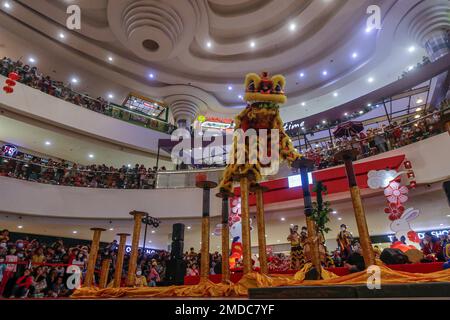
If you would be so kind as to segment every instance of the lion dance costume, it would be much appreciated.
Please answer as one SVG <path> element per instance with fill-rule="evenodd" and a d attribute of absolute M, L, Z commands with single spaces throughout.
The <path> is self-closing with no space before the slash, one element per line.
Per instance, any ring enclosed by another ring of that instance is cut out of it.
<path fill-rule="evenodd" d="M 250 129 L 255 129 L 257 133 L 261 129 L 279 129 L 279 141 L 269 141 L 267 149 L 267 155 L 270 156 L 271 146 L 275 143 L 279 143 L 279 159 L 288 161 L 289 164 L 302 157 L 293 146 L 290 138 L 285 132 L 283 128 L 283 123 L 279 115 L 279 105 L 286 103 L 286 97 L 284 93 L 285 79 L 282 75 L 276 75 L 270 78 L 267 72 L 262 72 L 261 76 L 254 73 L 247 74 L 245 81 L 245 88 L 246 92 L 244 98 L 247 103 L 247 107 L 235 118 L 235 129 L 240 129 L 245 132 Z M 227 165 L 219 187 L 223 191 L 232 191 L 233 178 L 235 175 L 251 173 L 255 178 L 255 183 L 261 180 L 261 168 L 267 166 L 260 163 L 259 158 L 255 164 L 248 161 L 249 155 L 248 145 L 246 142 L 245 149 L 245 155 L 246 159 L 245 163 L 240 164 L 235 161 Z M 234 137 L 231 155 L 236 161 L 237 147 L 237 138 Z M 258 142 L 258 148 L 260 147 Z"/>

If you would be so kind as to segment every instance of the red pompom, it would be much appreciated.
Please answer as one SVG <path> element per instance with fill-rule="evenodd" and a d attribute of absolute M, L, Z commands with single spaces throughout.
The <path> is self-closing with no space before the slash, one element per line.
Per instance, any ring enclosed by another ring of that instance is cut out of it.
<path fill-rule="evenodd" d="M 19 80 L 20 77 L 19 76 L 16 72 L 11 72 L 10 74 L 9 72 L 8 78 L 15 81 Z"/>
<path fill-rule="evenodd" d="M 4 82 L 7 84 L 7 85 L 12 87 L 16 85 L 16 82 L 14 80 L 8 79 Z"/>
<path fill-rule="evenodd" d="M 12 87 L 8 86 L 4 86 L 3 89 L 7 94 L 9 94 L 13 92 L 14 90 Z"/>

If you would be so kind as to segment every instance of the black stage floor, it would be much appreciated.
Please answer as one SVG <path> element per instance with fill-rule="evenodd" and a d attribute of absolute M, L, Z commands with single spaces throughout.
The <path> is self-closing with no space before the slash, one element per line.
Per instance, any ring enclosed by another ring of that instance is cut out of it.
<path fill-rule="evenodd" d="M 427 298 L 425 297 L 441 298 L 450 297 L 450 282 L 441 282 L 437 283 L 422 283 L 400 284 L 383 284 L 380 289 L 370 289 L 365 285 L 346 285 L 324 286 L 302 286 L 257 288 L 249 289 L 249 298 L 253 299 L 341 299 L 374 298 L 378 299 L 387 298 Z"/>

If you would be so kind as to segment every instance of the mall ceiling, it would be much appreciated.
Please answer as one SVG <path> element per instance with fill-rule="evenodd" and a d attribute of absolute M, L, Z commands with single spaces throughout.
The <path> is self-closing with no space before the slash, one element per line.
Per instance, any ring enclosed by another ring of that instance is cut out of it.
<path fill-rule="evenodd" d="M 4 36 L 0 48 L 0 53 L 28 59 L 33 56 L 39 67 L 64 77 L 68 81 L 75 73 L 81 78 L 80 85 L 82 89 L 97 95 L 105 95 L 113 90 L 118 103 L 128 91 L 137 91 L 172 102 L 182 96 L 196 104 L 199 112 L 208 112 L 215 115 L 232 115 L 244 105 L 241 99 L 244 73 L 266 70 L 272 73 L 282 73 L 287 76 L 288 112 L 283 113 L 285 120 L 291 120 L 350 100 L 395 80 L 410 65 L 414 65 L 425 54 L 411 26 L 419 20 L 429 21 L 430 16 L 418 13 L 439 11 L 450 6 L 446 0 L 228 0 L 145 0 L 141 1 L 123 0 L 70 1 L 66 0 L 24 0 L 10 1 L 2 0 L 0 30 Z M 382 30 L 366 30 L 367 8 L 374 3 L 381 7 Z M 67 8 L 71 4 L 77 4 L 81 9 L 81 29 L 72 31 L 66 28 Z"/>

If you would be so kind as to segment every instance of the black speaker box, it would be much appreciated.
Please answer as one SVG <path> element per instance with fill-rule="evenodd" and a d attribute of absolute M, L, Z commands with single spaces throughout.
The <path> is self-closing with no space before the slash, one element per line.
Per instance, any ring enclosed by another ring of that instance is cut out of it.
<path fill-rule="evenodd" d="M 172 239 L 172 241 L 184 241 L 184 233 L 185 225 L 180 223 L 176 223 L 178 224 L 173 224 Z"/>
<path fill-rule="evenodd" d="M 165 279 L 168 285 L 180 285 L 184 284 L 184 278 L 186 274 L 186 264 L 184 260 L 182 259 L 175 259 L 173 258 L 167 262 L 166 273 L 166 277 Z"/>
<path fill-rule="evenodd" d="M 183 257 L 184 242 L 182 241 L 173 241 L 171 245 L 171 257 L 173 258 L 182 259 Z"/>

